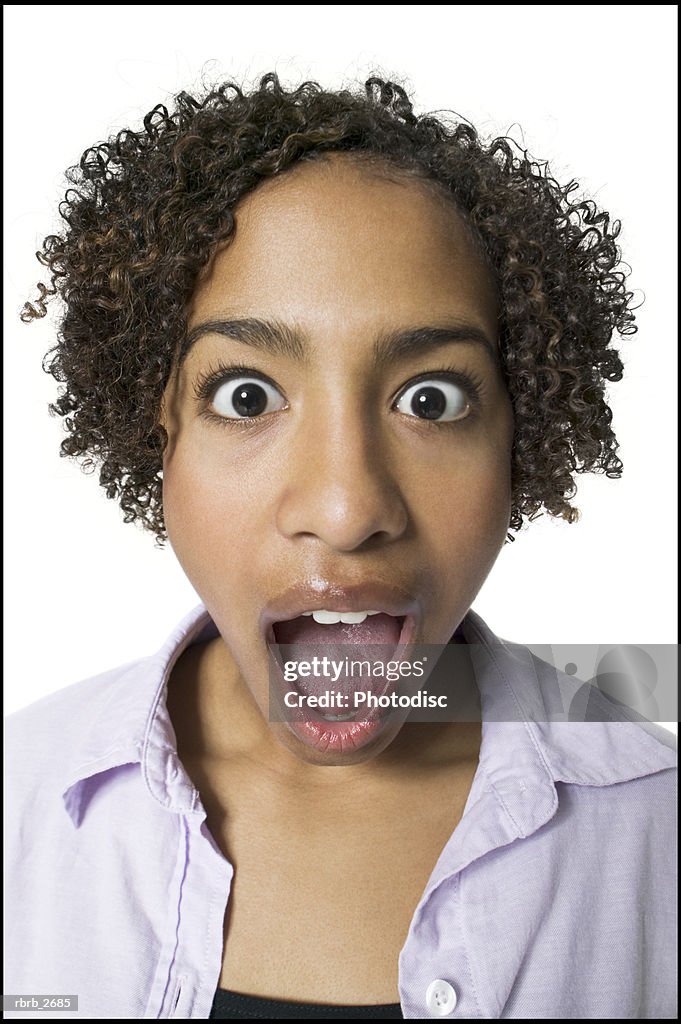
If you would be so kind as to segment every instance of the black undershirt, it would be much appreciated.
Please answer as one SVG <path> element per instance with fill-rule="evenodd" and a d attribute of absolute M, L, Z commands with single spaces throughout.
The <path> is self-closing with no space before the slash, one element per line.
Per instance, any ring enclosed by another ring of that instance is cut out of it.
<path fill-rule="evenodd" d="M 278 1018 L 357 1019 L 402 1019 L 401 1004 L 345 1005 L 329 1005 L 263 998 L 242 994 L 219 988 L 216 992 L 210 1014 L 210 1019 L 274 1019 Z"/>

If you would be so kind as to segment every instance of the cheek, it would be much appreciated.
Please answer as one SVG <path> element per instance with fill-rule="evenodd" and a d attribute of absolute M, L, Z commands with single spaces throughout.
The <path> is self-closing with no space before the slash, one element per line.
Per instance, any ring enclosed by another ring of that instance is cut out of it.
<path fill-rule="evenodd" d="M 457 474 L 443 473 L 439 490 L 439 499 L 428 514 L 437 527 L 431 532 L 440 539 L 440 544 L 453 557 L 459 555 L 469 558 L 478 552 L 484 560 L 487 551 L 497 548 L 503 542 L 510 518 L 510 469 L 504 464 L 491 463 L 485 466 L 477 465 L 472 472 L 466 474 L 460 466 Z"/>
<path fill-rule="evenodd" d="M 213 581 L 222 593 L 231 579 L 237 584 L 244 579 L 241 569 L 247 571 L 249 557 L 254 552 L 250 541 L 259 528 L 259 514 L 263 514 L 262 491 L 258 502 L 258 482 L 234 459 L 219 458 L 205 445 L 193 445 L 190 440 L 177 445 L 171 457 L 164 466 L 163 489 L 164 515 L 170 543 L 187 576 L 202 596 L 208 597 L 213 589 Z"/>
<path fill-rule="evenodd" d="M 513 426 L 510 402 L 500 403 L 495 417 L 486 422 L 474 422 L 459 431 L 455 431 L 419 448 L 417 457 L 410 460 L 417 478 L 421 478 L 422 488 L 429 477 L 431 495 L 443 518 L 455 530 L 459 522 L 469 530 L 480 520 L 480 532 L 498 519 L 510 514 Z"/>
<path fill-rule="evenodd" d="M 488 434 L 476 432 L 458 443 L 456 450 L 449 449 L 439 453 L 437 460 L 430 466 L 420 460 L 420 478 L 415 485 L 415 495 L 420 491 L 423 496 L 415 499 L 422 536 L 429 536 L 433 556 L 445 569 L 446 576 L 481 582 L 489 571 L 505 541 L 511 513 L 511 469 L 512 425 L 507 415 L 503 422 Z"/>

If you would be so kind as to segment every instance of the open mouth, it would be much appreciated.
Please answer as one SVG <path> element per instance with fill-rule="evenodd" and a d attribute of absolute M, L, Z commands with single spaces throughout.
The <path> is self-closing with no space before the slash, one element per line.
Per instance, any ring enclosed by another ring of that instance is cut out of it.
<path fill-rule="evenodd" d="M 316 611 L 306 612 L 295 618 L 273 623 L 273 632 L 276 643 L 288 645 L 297 644 L 352 644 L 362 648 L 374 645 L 383 645 L 393 648 L 398 647 L 405 617 L 372 610 L 356 612 L 335 612 L 321 609 Z"/>
<path fill-rule="evenodd" d="M 398 615 L 371 608 L 348 611 L 319 608 L 301 612 L 298 616 L 272 621 L 266 635 L 278 668 L 280 697 L 286 697 L 286 720 L 294 733 L 307 744 L 325 752 L 348 752 L 364 746 L 380 732 L 390 716 L 378 702 L 395 689 L 394 669 L 387 671 L 414 634 L 414 619 L 410 614 Z"/>

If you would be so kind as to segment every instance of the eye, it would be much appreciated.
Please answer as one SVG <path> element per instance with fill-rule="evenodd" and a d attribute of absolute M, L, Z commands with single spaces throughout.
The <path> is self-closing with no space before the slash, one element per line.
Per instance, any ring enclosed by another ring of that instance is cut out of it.
<path fill-rule="evenodd" d="M 240 377 L 228 381 L 219 386 L 215 392 L 212 404 L 218 414 L 225 417 L 235 419 L 252 418 L 283 409 L 287 403 L 280 392 L 272 385 L 261 379 Z"/>
<path fill-rule="evenodd" d="M 403 391 L 395 404 L 395 408 L 400 412 L 425 420 L 450 421 L 465 417 L 471 406 L 471 402 L 463 387 L 451 381 L 434 379 L 430 380 L 422 380 L 409 386 Z"/>

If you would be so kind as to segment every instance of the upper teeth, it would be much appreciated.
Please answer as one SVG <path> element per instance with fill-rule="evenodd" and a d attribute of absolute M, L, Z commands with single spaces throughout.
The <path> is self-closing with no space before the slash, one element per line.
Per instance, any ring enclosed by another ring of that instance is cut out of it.
<path fill-rule="evenodd" d="M 358 624 L 363 622 L 367 616 L 381 614 L 380 611 L 369 610 L 365 611 L 349 612 L 339 612 L 324 610 L 317 610 L 301 613 L 306 616 L 312 616 L 315 622 L 322 624 L 333 624 L 341 622 L 348 624 Z"/>

